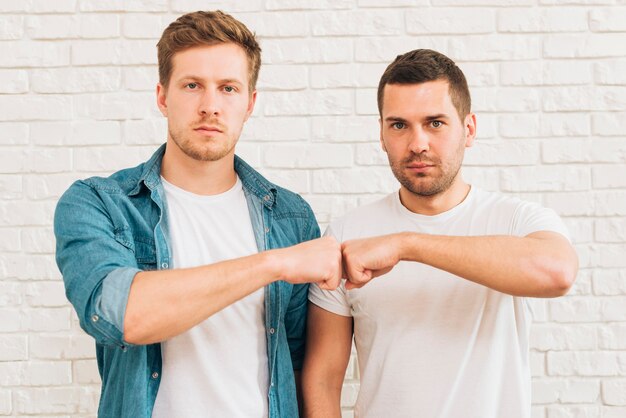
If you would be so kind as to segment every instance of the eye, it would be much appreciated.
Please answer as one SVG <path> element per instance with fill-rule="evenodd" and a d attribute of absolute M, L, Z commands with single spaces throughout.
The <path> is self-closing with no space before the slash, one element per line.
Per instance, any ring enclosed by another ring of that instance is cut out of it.
<path fill-rule="evenodd" d="M 192 90 L 197 88 L 198 86 L 198 84 L 193 82 L 189 83 L 188 83 L 184 86 L 187 88 Z"/>
<path fill-rule="evenodd" d="M 398 130 L 402 129 L 406 127 L 406 124 L 403 122 L 395 122 L 391 124 L 391 128 L 394 129 Z"/>
<path fill-rule="evenodd" d="M 439 128 L 439 127 L 443 126 L 443 122 L 442 122 L 438 120 L 435 120 L 431 122 L 431 126 L 435 128 Z"/>
<path fill-rule="evenodd" d="M 232 93 L 237 91 L 236 90 L 235 87 L 231 86 L 224 86 L 224 91 L 228 93 Z"/>

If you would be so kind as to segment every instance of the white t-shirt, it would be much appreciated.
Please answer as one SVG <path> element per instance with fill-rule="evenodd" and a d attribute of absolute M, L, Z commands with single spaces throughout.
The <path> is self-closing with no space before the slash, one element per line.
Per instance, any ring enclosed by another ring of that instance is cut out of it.
<path fill-rule="evenodd" d="M 264 315 L 264 288 L 225 308 L 189 330 L 161 344 L 163 365 L 161 381 L 152 415 L 157 418 L 234 417 L 266 417 L 268 413 L 268 402 L 267 398 L 269 377 Z M 163 180 L 166 197 L 174 268 L 194 267 L 249 255 L 258 252 L 241 182 L 238 178 L 233 188 L 219 195 L 205 196 L 196 195 L 179 188 Z"/>
<path fill-rule="evenodd" d="M 438 269 L 417 262 L 401 262 L 389 273 L 375 279 L 360 289 L 346 291 L 344 281 L 336 291 L 324 291 L 312 284 L 308 299 L 324 309 L 340 315 L 353 317 L 361 385 L 355 408 L 355 417 L 486 418 L 529 418 L 531 408 L 531 384 L 528 354 L 529 326 L 532 318 L 526 299 L 501 293 Z M 555 213 L 538 205 L 473 187 L 465 200 L 449 211 L 433 216 L 415 214 L 402 205 L 396 192 L 376 202 L 357 209 L 331 224 L 328 232 L 340 241 L 407 231 L 441 235 L 469 236 L 500 235 L 524 236 L 540 230 L 555 231 L 567 236 L 566 228 Z"/>

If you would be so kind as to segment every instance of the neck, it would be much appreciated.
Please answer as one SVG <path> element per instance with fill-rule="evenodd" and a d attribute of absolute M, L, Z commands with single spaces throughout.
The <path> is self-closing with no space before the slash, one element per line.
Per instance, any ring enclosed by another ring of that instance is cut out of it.
<path fill-rule="evenodd" d="M 451 209 L 461 203 L 467 196 L 471 188 L 470 185 L 464 182 L 459 175 L 451 187 L 440 193 L 430 196 L 423 196 L 414 194 L 403 186 L 400 189 L 400 198 L 402 205 L 412 212 L 423 215 L 432 216 L 442 213 Z"/>
<path fill-rule="evenodd" d="M 234 150 L 219 160 L 215 161 L 199 161 L 192 158 L 183 153 L 178 146 L 170 141 L 168 141 L 162 162 L 161 171 L 161 175 L 170 183 L 182 189 L 195 194 L 202 195 L 213 195 L 222 193 L 232 188 L 236 181 L 236 173 L 234 169 Z"/>

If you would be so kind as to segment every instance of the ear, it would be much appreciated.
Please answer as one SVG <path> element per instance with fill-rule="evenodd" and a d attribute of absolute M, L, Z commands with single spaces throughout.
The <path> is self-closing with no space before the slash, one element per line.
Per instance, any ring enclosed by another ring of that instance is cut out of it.
<path fill-rule="evenodd" d="M 380 136 L 379 138 L 381 146 L 384 152 L 387 153 L 387 152 L 383 136 L 383 128 L 382 119 L 379 118 L 379 128 Z"/>
<path fill-rule="evenodd" d="M 469 147 L 473 146 L 474 141 L 476 136 L 476 117 L 474 113 L 469 113 L 465 118 L 464 124 L 465 136 L 465 147 L 469 148 Z"/>
<path fill-rule="evenodd" d="M 257 95 L 257 91 L 255 89 L 250 95 L 247 109 L 245 117 L 244 122 L 248 120 L 248 119 L 251 115 L 254 109 L 255 104 Z"/>
<path fill-rule="evenodd" d="M 167 106 L 166 93 L 166 89 L 162 84 L 158 83 L 156 87 L 156 95 L 157 105 L 159 109 L 163 116 L 168 117 Z"/>

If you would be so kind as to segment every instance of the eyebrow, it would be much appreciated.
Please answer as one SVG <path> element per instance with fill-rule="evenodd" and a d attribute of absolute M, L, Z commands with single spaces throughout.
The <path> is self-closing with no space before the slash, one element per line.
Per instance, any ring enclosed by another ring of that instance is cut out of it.
<path fill-rule="evenodd" d="M 443 119 L 451 119 L 448 115 L 441 113 L 440 114 L 436 114 L 427 116 L 426 115 L 425 120 L 429 121 Z M 397 116 L 389 116 L 385 118 L 386 123 L 387 122 L 401 122 L 406 123 L 407 119 Z"/>
<path fill-rule="evenodd" d="M 224 79 L 218 80 L 218 84 L 234 84 L 243 85 L 243 82 L 237 79 L 231 78 L 226 78 L 228 79 Z M 179 81 L 188 80 L 200 81 L 204 81 L 204 78 L 198 76 L 192 75 L 184 75 L 178 79 Z"/>

